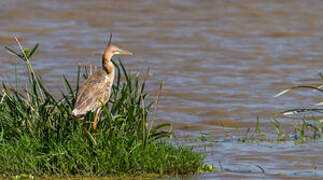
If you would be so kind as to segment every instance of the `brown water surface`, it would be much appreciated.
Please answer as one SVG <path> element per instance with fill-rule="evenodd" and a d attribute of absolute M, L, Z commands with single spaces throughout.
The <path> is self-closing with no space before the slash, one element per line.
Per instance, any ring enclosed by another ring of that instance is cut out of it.
<path fill-rule="evenodd" d="M 100 58 L 108 32 L 113 32 L 113 42 L 119 46 L 134 52 L 134 56 L 122 58 L 124 63 L 133 73 L 144 70 L 147 65 L 151 65 L 152 73 L 149 83 L 149 91 L 154 92 L 159 86 L 160 81 L 165 81 L 159 112 L 156 117 L 162 122 L 173 122 L 178 137 L 198 137 L 200 132 L 209 132 L 220 139 L 229 135 L 234 139 L 244 133 L 246 129 L 254 127 L 258 115 L 263 126 L 269 127 L 273 116 L 284 109 L 303 106 L 320 102 L 319 93 L 312 91 L 298 91 L 279 98 L 272 97 L 281 90 L 295 84 L 318 84 L 322 82 L 317 76 L 323 64 L 323 2 L 318 0 L 260 0 L 256 1 L 246 0 L 235 1 L 229 0 L 155 0 L 121 1 L 87 0 L 70 1 L 0 0 L 0 46 L 16 46 L 12 36 L 17 36 L 22 40 L 25 47 L 29 47 L 39 41 L 41 49 L 32 60 L 32 64 L 37 71 L 41 73 L 53 92 L 58 92 L 62 87 L 62 74 L 67 75 L 68 79 L 75 83 L 77 63 L 100 65 Z M 246 144 L 224 138 L 223 141 L 207 144 L 197 143 L 207 149 L 208 155 L 206 162 L 223 168 L 220 173 L 203 175 L 198 177 L 211 179 L 216 178 L 230 179 L 239 178 L 263 178 L 274 179 L 279 178 L 306 179 L 323 177 L 323 157 L 322 142 L 316 142 L 303 144 L 285 143 L 254 143 Z M 3 48 L 0 52 L 0 70 L 1 80 L 13 79 L 14 65 L 18 60 L 8 55 Z M 284 124 L 291 125 L 294 120 L 285 120 Z M 19 63 L 18 68 L 21 75 L 23 64 Z M 264 175 L 257 166 L 264 168 Z"/>

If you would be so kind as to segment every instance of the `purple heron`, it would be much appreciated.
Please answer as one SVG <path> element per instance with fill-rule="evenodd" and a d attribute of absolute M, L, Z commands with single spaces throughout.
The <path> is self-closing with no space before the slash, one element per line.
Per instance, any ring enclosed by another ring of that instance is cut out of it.
<path fill-rule="evenodd" d="M 77 117 L 81 117 L 85 115 L 89 112 L 96 112 L 96 116 L 94 122 L 93 127 L 96 128 L 96 121 L 98 117 L 99 112 L 103 103 L 104 104 L 109 100 L 111 92 L 111 88 L 114 80 L 115 69 L 111 59 L 113 55 L 132 55 L 132 53 L 126 50 L 120 48 L 111 44 L 112 34 L 110 34 L 110 38 L 107 47 L 104 52 L 102 58 L 102 69 L 97 71 L 93 74 L 87 79 L 79 90 L 76 99 L 72 113 L 73 116 Z"/>

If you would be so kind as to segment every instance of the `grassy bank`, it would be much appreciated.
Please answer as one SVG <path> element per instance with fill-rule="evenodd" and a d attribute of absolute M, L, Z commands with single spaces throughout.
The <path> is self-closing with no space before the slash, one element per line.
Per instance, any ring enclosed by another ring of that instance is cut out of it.
<path fill-rule="evenodd" d="M 203 162 L 204 156 L 200 153 L 195 152 L 190 148 L 172 143 L 170 139 L 171 132 L 164 129 L 170 128 L 170 124 L 154 124 L 152 115 L 157 109 L 159 96 L 162 86 L 157 94 L 157 99 L 151 102 L 147 100 L 148 95 L 144 89 L 147 76 L 141 76 L 131 77 L 121 62 L 115 64 L 117 70 L 116 77 L 112 92 L 111 101 L 103 105 L 103 110 L 97 123 L 93 125 L 94 113 L 88 114 L 83 121 L 72 117 L 71 113 L 81 78 L 87 78 L 90 73 L 86 70 L 83 74 L 80 66 L 78 70 L 77 83 L 74 90 L 66 78 L 62 79 L 66 88 L 59 99 L 55 98 L 45 86 L 41 78 L 33 69 L 29 61 L 32 55 L 37 51 L 38 45 L 31 49 L 23 49 L 18 41 L 20 50 L 14 50 L 7 48 L 9 52 L 25 62 L 28 75 L 28 82 L 26 88 L 18 89 L 19 85 L 10 87 L 4 84 L 0 93 L 0 173 L 4 178 L 22 174 L 30 174 L 34 176 L 71 176 L 75 175 L 90 176 L 132 176 L 151 173 L 161 175 L 168 175 L 197 173 L 199 169 L 203 169 Z M 86 126 L 86 130 L 81 128 Z"/>

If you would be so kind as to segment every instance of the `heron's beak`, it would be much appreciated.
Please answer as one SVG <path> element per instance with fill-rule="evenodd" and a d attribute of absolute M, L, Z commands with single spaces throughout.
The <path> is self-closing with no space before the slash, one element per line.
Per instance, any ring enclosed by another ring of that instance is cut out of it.
<path fill-rule="evenodd" d="M 134 54 L 129 51 L 121 49 L 119 49 L 119 54 L 122 55 L 132 55 Z"/>

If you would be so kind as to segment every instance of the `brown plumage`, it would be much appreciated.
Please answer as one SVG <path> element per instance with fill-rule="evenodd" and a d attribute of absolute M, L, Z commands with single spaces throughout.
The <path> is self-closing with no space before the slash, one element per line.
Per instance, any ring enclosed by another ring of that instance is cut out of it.
<path fill-rule="evenodd" d="M 93 112 L 98 110 L 101 106 L 101 102 L 105 103 L 109 100 L 112 86 L 114 78 L 114 66 L 111 60 L 112 56 L 117 54 L 126 55 L 132 55 L 130 51 L 123 50 L 111 44 L 111 35 L 110 38 L 107 48 L 106 48 L 102 57 L 102 70 L 97 71 L 86 80 L 81 88 L 79 89 L 73 111 L 72 110 L 72 115 L 78 117 L 86 115 L 89 111 Z"/>

